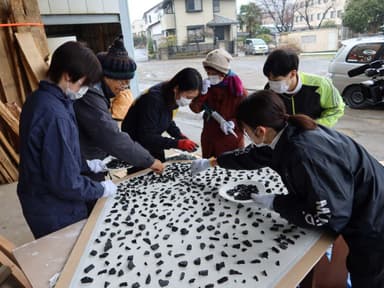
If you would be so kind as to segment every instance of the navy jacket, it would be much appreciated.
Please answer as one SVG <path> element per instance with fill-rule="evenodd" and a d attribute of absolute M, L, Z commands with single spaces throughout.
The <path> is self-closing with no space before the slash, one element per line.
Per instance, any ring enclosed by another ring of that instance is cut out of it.
<path fill-rule="evenodd" d="M 246 149 L 225 153 L 218 158 L 218 162 L 221 167 L 236 169 L 253 169 L 268 166 L 275 170 L 281 177 L 288 190 L 288 194 L 275 196 L 273 205 L 275 210 L 288 220 L 300 226 L 326 228 L 343 235 L 349 245 L 353 245 L 373 243 L 377 240 L 384 240 L 384 167 L 361 146 L 350 138 L 334 130 L 319 126 L 316 130 L 307 131 L 288 125 L 278 142 L 274 150 L 254 147 L 249 145 Z"/>
<path fill-rule="evenodd" d="M 82 162 L 80 152 L 78 130 L 72 100 L 68 99 L 59 87 L 46 81 L 41 81 L 38 90 L 28 97 L 23 107 L 20 120 L 20 154 L 19 181 L 17 189 L 24 215 L 35 237 L 40 237 L 87 217 L 87 209 L 86 202 L 100 198 L 104 192 L 101 184 L 81 175 Z"/>
<path fill-rule="evenodd" d="M 110 155 L 127 162 L 132 165 L 137 167 L 148 168 L 153 164 L 154 160 L 150 153 L 146 150 L 138 143 L 133 141 L 128 133 L 121 132 L 116 122 L 113 118 L 109 110 L 110 106 L 110 102 L 106 92 L 103 92 L 101 84 L 90 88 L 84 97 L 75 101 L 74 106 L 79 129 L 81 152 L 84 159 L 102 159 Z"/>
<path fill-rule="evenodd" d="M 177 108 L 176 103 L 173 108 L 166 104 L 165 96 L 162 92 L 162 87 L 165 83 L 161 83 L 152 87 L 137 99 L 130 108 L 122 124 L 122 130 L 126 132 L 136 141 L 137 141 L 147 149 L 154 155 L 161 154 L 166 149 L 177 148 L 178 139 L 182 138 L 182 135 L 179 128 L 178 128 L 173 120 L 173 110 Z M 161 136 L 165 132 L 175 138 L 165 137 Z"/>

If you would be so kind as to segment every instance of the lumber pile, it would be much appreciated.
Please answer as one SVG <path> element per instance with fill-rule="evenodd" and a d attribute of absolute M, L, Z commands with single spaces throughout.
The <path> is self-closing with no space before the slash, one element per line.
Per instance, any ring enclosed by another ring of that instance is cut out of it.
<path fill-rule="evenodd" d="M 19 156 L 18 152 L 19 130 L 19 119 L 21 108 L 26 99 L 27 95 L 38 87 L 38 82 L 45 77 L 48 66 L 45 61 L 48 57 L 49 52 L 44 27 L 41 20 L 40 12 L 37 0 L 0 0 L 0 184 L 10 183 L 18 180 L 18 172 Z"/>

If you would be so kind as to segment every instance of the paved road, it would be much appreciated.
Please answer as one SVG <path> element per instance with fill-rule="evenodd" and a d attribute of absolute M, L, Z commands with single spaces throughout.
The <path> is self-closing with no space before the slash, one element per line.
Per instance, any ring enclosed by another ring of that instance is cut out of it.
<path fill-rule="evenodd" d="M 383 109 L 357 110 L 346 108 L 345 115 L 338 123 L 335 128 L 340 131 L 350 136 L 364 146 L 379 160 L 384 160 L 384 113 Z M 185 67 L 193 67 L 197 69 L 202 73 L 203 77 L 206 75 L 201 64 L 203 59 L 191 59 L 160 61 L 144 61 L 145 57 L 141 56 L 142 61 L 138 60 L 138 73 L 139 87 L 141 91 L 161 81 L 169 79 L 178 71 Z M 267 81 L 262 73 L 262 69 L 266 56 L 240 56 L 234 58 L 232 62 L 232 68 L 241 78 L 246 88 L 250 90 L 261 89 Z M 187 108 L 181 108 L 176 117 L 176 121 L 182 130 L 194 140 L 199 141 L 202 125 L 201 115 L 194 114 Z M 320 75 L 326 75 L 330 56 L 302 56 L 299 70 Z M 146 55 L 141 50 L 140 55 Z"/>

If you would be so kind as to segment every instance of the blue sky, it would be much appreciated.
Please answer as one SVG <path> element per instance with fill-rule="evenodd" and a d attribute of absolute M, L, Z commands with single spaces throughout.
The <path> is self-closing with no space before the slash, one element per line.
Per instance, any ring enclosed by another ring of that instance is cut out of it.
<path fill-rule="evenodd" d="M 143 13 L 152 7 L 161 2 L 161 0 L 128 0 L 131 21 L 138 19 L 141 19 Z M 249 3 L 249 0 L 237 0 L 237 7 L 241 6 L 240 5 Z"/>

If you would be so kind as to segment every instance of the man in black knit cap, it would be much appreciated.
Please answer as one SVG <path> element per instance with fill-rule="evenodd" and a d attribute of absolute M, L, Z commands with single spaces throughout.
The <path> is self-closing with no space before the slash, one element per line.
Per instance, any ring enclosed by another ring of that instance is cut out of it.
<path fill-rule="evenodd" d="M 90 87 L 84 97 L 75 101 L 74 107 L 79 129 L 80 144 L 82 157 L 86 160 L 89 167 L 92 172 L 88 175 L 95 180 L 101 181 L 105 177 L 106 166 L 101 160 L 110 155 L 126 162 L 136 167 L 145 168 L 150 168 L 159 174 L 164 170 L 164 165 L 158 160 L 153 157 L 149 152 L 138 143 L 133 141 L 127 133 L 121 132 L 116 121 L 112 117 L 110 110 L 110 99 L 122 91 L 127 89 L 137 67 L 135 61 L 129 57 L 127 51 L 124 46 L 122 37 L 117 37 L 107 51 L 98 53 L 97 55 L 103 69 L 103 80 L 92 87 Z"/>

